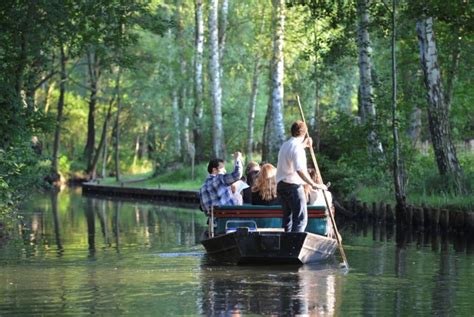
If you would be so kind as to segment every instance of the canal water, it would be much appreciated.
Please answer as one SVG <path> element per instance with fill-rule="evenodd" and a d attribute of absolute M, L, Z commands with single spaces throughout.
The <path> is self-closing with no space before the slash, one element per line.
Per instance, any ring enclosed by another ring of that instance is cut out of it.
<path fill-rule="evenodd" d="M 316 265 L 271 267 L 261 266 L 217 266 L 209 264 L 199 243 L 199 237 L 205 228 L 206 218 L 199 210 L 172 207 L 161 204 L 82 197 L 80 189 L 68 189 L 57 194 L 47 193 L 32 195 L 22 210 L 23 219 L 12 234 L 11 239 L 0 244 L 0 315 L 83 315 L 87 314 L 176 316 L 180 315 L 235 316 L 275 315 L 284 316 L 302 315 L 319 316 L 474 316 L 474 253 L 470 242 L 463 237 L 450 237 L 409 232 L 397 235 L 390 227 L 360 227 L 354 224 L 341 225 L 346 254 L 351 268 L 348 272 L 339 268 L 337 261 Z"/>

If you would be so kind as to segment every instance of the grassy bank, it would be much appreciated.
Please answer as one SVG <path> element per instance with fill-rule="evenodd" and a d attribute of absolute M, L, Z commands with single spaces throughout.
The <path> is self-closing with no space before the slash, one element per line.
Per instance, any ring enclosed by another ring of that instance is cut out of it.
<path fill-rule="evenodd" d="M 107 185 L 132 187 L 149 188 L 177 189 L 186 190 L 198 190 L 206 178 L 207 176 L 207 164 L 200 164 L 195 166 L 195 170 L 194 179 L 192 179 L 192 170 L 191 166 L 183 166 L 160 174 L 154 177 L 151 171 L 146 173 L 130 175 L 123 175 L 120 182 L 116 181 L 115 177 L 108 177 L 100 181 L 100 184 Z M 232 168 L 230 163 L 227 168 Z"/>

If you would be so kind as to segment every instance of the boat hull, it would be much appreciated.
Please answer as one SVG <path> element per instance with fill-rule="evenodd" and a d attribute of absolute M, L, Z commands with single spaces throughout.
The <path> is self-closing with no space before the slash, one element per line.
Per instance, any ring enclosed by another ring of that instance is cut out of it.
<path fill-rule="evenodd" d="M 208 256 L 211 262 L 234 264 L 302 264 L 318 262 L 328 260 L 334 253 L 337 247 L 336 240 L 307 232 L 298 233 L 294 232 L 266 231 L 262 232 L 258 231 L 251 232 L 246 228 L 240 228 L 236 231 L 200 241 L 205 248 Z"/>

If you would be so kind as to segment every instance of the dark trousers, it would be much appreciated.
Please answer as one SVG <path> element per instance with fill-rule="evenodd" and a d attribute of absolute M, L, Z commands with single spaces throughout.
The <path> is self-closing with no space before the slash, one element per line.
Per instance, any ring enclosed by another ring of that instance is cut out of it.
<path fill-rule="evenodd" d="M 277 193 L 281 201 L 283 212 L 283 222 L 282 226 L 285 230 L 285 232 L 304 232 L 308 220 L 306 200 L 303 185 L 291 184 L 280 181 L 277 185 Z"/>

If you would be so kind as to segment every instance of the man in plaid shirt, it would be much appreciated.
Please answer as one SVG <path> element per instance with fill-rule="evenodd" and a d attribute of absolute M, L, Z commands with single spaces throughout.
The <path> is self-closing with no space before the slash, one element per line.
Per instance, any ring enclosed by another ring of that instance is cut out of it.
<path fill-rule="evenodd" d="M 224 161 L 220 159 L 213 159 L 209 161 L 208 168 L 209 175 L 200 189 L 201 208 L 206 212 L 209 211 L 211 206 L 236 205 L 237 202 L 232 193 L 230 185 L 241 179 L 243 171 L 242 160 L 242 154 L 239 152 L 235 152 L 234 157 L 235 161 L 234 170 L 232 173 L 226 173 Z"/>

